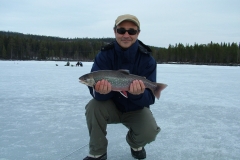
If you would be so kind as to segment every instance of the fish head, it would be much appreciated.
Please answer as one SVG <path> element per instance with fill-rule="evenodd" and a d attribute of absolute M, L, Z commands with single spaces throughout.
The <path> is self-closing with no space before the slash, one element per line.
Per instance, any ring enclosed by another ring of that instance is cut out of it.
<path fill-rule="evenodd" d="M 95 81 L 91 75 L 92 74 L 86 74 L 82 76 L 79 78 L 80 83 L 82 83 L 88 86 L 93 87 L 96 82 Z"/>

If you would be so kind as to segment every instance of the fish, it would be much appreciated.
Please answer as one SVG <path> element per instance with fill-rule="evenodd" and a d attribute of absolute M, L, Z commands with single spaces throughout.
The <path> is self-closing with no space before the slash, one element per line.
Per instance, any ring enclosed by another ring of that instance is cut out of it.
<path fill-rule="evenodd" d="M 93 88 L 94 89 L 95 84 L 99 81 L 103 80 L 103 79 L 108 81 L 111 85 L 111 90 L 120 92 L 121 94 L 127 98 L 127 94 L 126 91 L 129 91 L 130 85 L 134 80 L 142 80 L 146 88 L 150 89 L 155 97 L 158 99 L 160 98 L 161 91 L 165 89 L 167 86 L 167 84 L 153 82 L 149 80 L 144 77 L 132 74 L 130 74 L 129 70 L 125 70 L 121 69 L 122 70 L 100 70 L 96 71 L 83 75 L 80 77 L 79 78 L 79 82 Z"/>

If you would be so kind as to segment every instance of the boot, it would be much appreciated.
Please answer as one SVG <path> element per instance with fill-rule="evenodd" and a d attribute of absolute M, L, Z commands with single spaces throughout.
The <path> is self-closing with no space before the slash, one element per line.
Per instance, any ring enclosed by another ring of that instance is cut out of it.
<path fill-rule="evenodd" d="M 146 152 L 143 146 L 142 149 L 143 150 L 139 150 L 135 151 L 131 148 L 131 153 L 133 158 L 134 157 L 136 159 L 145 159 L 146 157 Z"/>
<path fill-rule="evenodd" d="M 84 160 L 106 160 L 107 158 L 107 153 L 104 154 L 97 158 L 92 157 L 88 156 L 83 159 Z"/>

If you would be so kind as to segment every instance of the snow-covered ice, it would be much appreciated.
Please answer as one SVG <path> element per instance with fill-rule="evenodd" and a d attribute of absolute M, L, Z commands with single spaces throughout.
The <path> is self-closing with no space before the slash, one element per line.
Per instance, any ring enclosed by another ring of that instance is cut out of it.
<path fill-rule="evenodd" d="M 82 159 L 88 154 L 88 132 L 85 120 L 85 106 L 91 97 L 86 86 L 79 83 L 78 78 L 82 75 L 89 72 L 92 65 L 92 62 L 83 62 L 83 67 L 76 67 L 64 66 L 67 62 L 41 61 L 0 61 L 0 160 L 58 160 L 63 159 L 67 160 Z M 159 64 L 157 69 L 158 73 L 157 81 L 168 84 L 168 87 L 162 92 L 161 97 L 151 108 L 158 124 L 162 129 L 155 141 L 145 147 L 147 152 L 147 159 L 152 160 L 200 160 L 204 159 L 229 160 L 238 160 L 240 155 L 240 67 L 218 66 L 205 66 L 169 64 Z M 130 150 L 128 145 L 125 140 L 127 130 L 122 124 L 108 125 L 108 138 L 109 142 L 108 155 L 108 160 L 126 160 L 131 159 Z"/>

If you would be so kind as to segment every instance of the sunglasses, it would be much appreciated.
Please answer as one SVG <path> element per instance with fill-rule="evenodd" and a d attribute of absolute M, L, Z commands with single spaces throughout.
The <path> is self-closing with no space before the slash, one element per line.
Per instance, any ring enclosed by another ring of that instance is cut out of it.
<path fill-rule="evenodd" d="M 127 31 L 129 35 L 134 35 L 139 31 L 137 30 L 131 29 L 127 30 L 123 28 L 117 28 L 116 30 L 118 34 L 125 34 Z"/>

